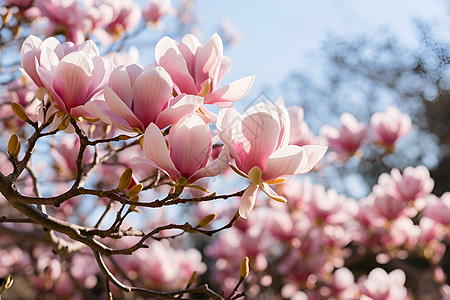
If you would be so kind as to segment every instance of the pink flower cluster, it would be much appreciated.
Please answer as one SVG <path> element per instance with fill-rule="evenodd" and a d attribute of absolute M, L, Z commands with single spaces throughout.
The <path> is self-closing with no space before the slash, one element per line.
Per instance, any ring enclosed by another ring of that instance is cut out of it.
<path fill-rule="evenodd" d="M 49 20 L 48 35 L 58 34 L 62 33 L 66 36 L 67 40 L 78 44 L 85 41 L 85 35 L 92 33 L 105 37 L 104 31 L 114 36 L 119 34 L 123 31 L 132 31 L 138 24 L 141 17 L 141 9 L 139 5 L 132 0 L 123 1 L 119 0 L 96 1 L 58 0 L 35 0 L 33 5 L 40 9 L 41 15 L 45 17 Z"/>
<path fill-rule="evenodd" d="M 383 112 L 377 112 L 372 115 L 370 119 L 370 127 L 364 123 L 358 122 L 356 118 L 349 113 L 342 114 L 340 118 L 341 127 L 338 129 L 328 125 L 323 126 L 319 133 L 327 140 L 329 147 L 335 151 L 332 157 L 333 160 L 346 160 L 355 155 L 361 157 L 361 147 L 371 141 L 384 148 L 386 152 L 390 153 L 394 152 L 397 140 L 403 137 L 411 131 L 412 127 L 411 119 L 408 115 L 401 113 L 396 107 L 390 106 Z"/>
<path fill-rule="evenodd" d="M 230 160 L 234 159 L 234 171 L 251 181 L 241 200 L 239 215 L 245 219 L 255 204 L 257 190 L 261 188 L 270 198 L 284 202 L 285 198 L 278 195 L 269 185 L 284 182 L 283 177 L 309 172 L 324 155 L 327 147 L 310 145 L 306 141 L 301 145 L 289 145 L 291 124 L 289 114 L 284 105 L 261 103 L 254 106 L 241 115 L 233 107 L 233 103 L 245 97 L 253 82 L 255 76 L 249 76 L 232 82 L 220 88 L 221 79 L 231 70 L 232 60 L 223 55 L 223 44 L 219 35 L 215 34 L 203 45 L 193 34 L 187 34 L 178 43 L 168 37 L 164 37 L 157 43 L 155 51 L 156 62 L 143 69 L 135 64 L 116 66 L 111 60 L 99 56 L 97 46 L 91 40 L 78 45 L 69 42 L 61 43 L 54 38 L 48 38 L 43 41 L 34 36 L 27 37 L 22 47 L 22 69 L 42 91 L 46 92 L 52 108 L 46 115 L 54 115 L 52 128 L 65 129 L 73 117 L 79 122 L 83 118 L 90 121 L 96 118 L 121 130 L 144 135 L 142 142 L 143 154 L 133 159 L 134 163 L 146 163 L 162 170 L 182 189 L 186 186 L 206 190 L 193 183 L 201 178 L 217 176 L 228 168 Z M 217 144 L 220 140 L 224 146 L 219 155 L 212 157 L 213 144 Z M 206 104 L 219 106 L 220 110 L 218 117 L 206 108 Z M 208 123 L 216 123 L 218 135 L 212 136 Z M 170 128 L 167 140 L 160 130 Z"/>
<path fill-rule="evenodd" d="M 281 285 L 283 298 L 295 299 L 411 299 L 405 287 L 405 273 L 399 269 L 387 273 L 383 268 L 375 268 L 367 275 L 357 277 L 345 267 L 356 267 L 351 263 L 354 255 L 363 255 L 377 254 L 375 262 L 382 265 L 396 259 L 405 259 L 409 253 L 419 253 L 433 265 L 437 265 L 446 251 L 445 241 L 449 236 L 450 193 L 446 193 L 440 198 L 431 194 L 434 184 L 425 166 L 408 167 L 401 172 L 394 168 L 390 174 L 382 174 L 370 195 L 358 201 L 348 198 L 332 189 L 327 190 L 321 185 L 314 185 L 308 180 L 292 180 L 278 186 L 277 193 L 287 198 L 287 205 L 278 205 L 274 202 L 261 202 L 247 220 L 239 220 L 233 228 L 219 237 L 206 249 L 206 253 L 215 260 L 212 279 L 222 283 L 226 292 L 233 288 L 235 283 L 234 276 L 243 255 L 249 256 L 253 273 L 250 280 L 254 285 L 247 287 L 247 293 L 257 295 L 262 287 L 269 285 Z"/>

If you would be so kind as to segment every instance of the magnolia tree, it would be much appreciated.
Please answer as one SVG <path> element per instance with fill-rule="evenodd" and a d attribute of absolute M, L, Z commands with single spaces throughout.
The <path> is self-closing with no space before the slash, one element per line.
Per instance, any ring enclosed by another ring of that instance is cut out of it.
<path fill-rule="evenodd" d="M 378 147 L 377 156 L 395 155 L 397 141 L 412 130 L 411 118 L 394 107 L 373 114 L 369 123 L 360 123 L 352 114 L 342 114 L 340 129 L 325 124 L 317 137 L 305 122 L 303 108 L 296 106 L 286 107 L 282 100 L 253 102 L 244 98 L 252 86 L 254 75 L 238 79 L 225 86 L 221 82 L 232 68 L 232 60 L 223 54 L 224 43 L 217 33 L 203 43 L 191 33 L 174 39 L 166 35 L 150 46 L 155 48 L 155 61 L 147 66 L 140 66 L 136 47 L 128 53 L 114 53 L 141 32 L 162 30 L 161 18 L 170 14 L 183 26 L 194 20 L 192 3 L 184 0 L 177 10 L 166 0 L 149 2 L 142 8 L 132 1 L 7 1 L 2 8 L 1 46 L 11 63 L 3 59 L 1 113 L 3 146 L 0 155 L 0 224 L 0 292 L 17 299 L 129 299 L 134 298 L 187 299 L 191 298 L 208 299 L 375 299 L 450 298 L 450 290 L 444 260 L 450 232 L 450 192 L 438 197 L 432 194 L 434 182 L 425 166 L 412 166 L 381 175 L 369 195 L 358 201 L 314 181 L 328 170 L 353 161 L 374 159 L 363 155 L 364 147 Z M 236 101 L 251 103 L 241 115 L 233 106 Z M 233 41 L 236 36 L 224 28 L 225 41 Z M 308 172 L 314 173 L 314 177 L 296 176 Z M 20 52 L 20 62 L 13 52 L 14 47 Z"/>

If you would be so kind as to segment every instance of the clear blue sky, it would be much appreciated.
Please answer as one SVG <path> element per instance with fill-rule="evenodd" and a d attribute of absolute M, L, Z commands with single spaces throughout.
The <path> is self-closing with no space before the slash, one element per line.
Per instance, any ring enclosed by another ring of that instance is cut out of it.
<path fill-rule="evenodd" d="M 382 28 L 397 35 L 404 44 L 412 43 L 417 32 L 413 21 L 417 18 L 428 23 L 442 37 L 450 41 L 450 15 L 448 2 L 441 0 L 385 0 L 369 1 L 359 0 L 283 1 L 255 0 L 251 1 L 233 0 L 220 1 L 198 0 L 196 4 L 199 20 L 199 28 L 207 39 L 215 30 L 223 17 L 227 17 L 243 34 L 243 39 L 237 47 L 227 48 L 225 54 L 233 59 L 234 66 L 231 72 L 224 80 L 228 82 L 247 75 L 256 74 L 256 79 L 249 97 L 258 95 L 265 85 L 276 86 L 294 70 L 307 70 L 312 73 L 316 73 L 318 60 L 314 57 L 320 57 L 321 44 L 330 33 L 345 37 L 352 37 L 363 34 L 374 35 Z"/>

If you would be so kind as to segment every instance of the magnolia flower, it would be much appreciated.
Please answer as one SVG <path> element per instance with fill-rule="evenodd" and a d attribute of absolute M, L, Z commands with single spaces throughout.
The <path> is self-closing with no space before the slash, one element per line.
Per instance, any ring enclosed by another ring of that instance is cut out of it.
<path fill-rule="evenodd" d="M 348 113 L 343 113 L 340 118 L 341 127 L 339 130 L 331 126 L 327 125 L 323 126 L 320 131 L 321 135 L 326 137 L 328 141 L 329 146 L 338 153 L 339 157 L 344 160 L 354 155 L 359 148 L 362 144 L 367 135 L 367 128 L 363 123 L 359 123 L 354 116 Z"/>
<path fill-rule="evenodd" d="M 60 60 L 68 54 L 77 51 L 83 51 L 90 57 L 98 56 L 99 52 L 97 46 L 91 41 L 87 41 L 77 46 L 76 46 L 71 42 L 60 43 L 55 37 L 46 38 L 43 42 L 38 36 L 31 35 L 26 38 L 21 48 L 21 60 L 22 72 L 30 77 L 35 84 L 39 87 L 45 87 L 39 76 L 38 71 L 38 66 L 51 70 L 50 61 Z"/>
<path fill-rule="evenodd" d="M 280 176 L 301 174 L 310 171 L 325 154 L 327 147 L 312 145 L 300 147 L 296 145 L 288 145 L 290 128 L 288 112 L 284 106 L 264 103 L 259 103 L 248 110 L 242 115 L 235 110 L 230 108 L 221 110 L 218 117 L 217 125 L 220 138 L 235 161 L 236 166 L 235 170 L 242 176 L 252 181 L 242 197 L 239 212 L 240 216 L 245 219 L 255 204 L 256 194 L 260 186 L 269 197 L 278 201 L 286 202 L 285 198 L 278 195 L 268 185 L 284 182 Z"/>
<path fill-rule="evenodd" d="M 413 167 L 409 166 L 403 170 L 403 175 L 396 167 L 391 170 L 390 174 L 384 173 L 379 176 L 378 183 L 379 188 L 385 192 L 391 194 L 396 199 L 407 203 L 424 197 L 432 192 L 434 185 L 434 181 L 430 176 L 428 169 L 422 165 L 421 166 Z"/>
<path fill-rule="evenodd" d="M 155 54 L 157 63 L 165 68 L 170 75 L 174 83 L 174 88 L 177 93 L 186 93 L 192 95 L 204 96 L 204 104 L 224 104 L 236 101 L 245 96 L 249 90 L 254 80 L 254 76 L 250 76 L 237 80 L 222 88 L 218 88 L 221 80 L 230 70 L 232 66 L 232 60 L 223 55 L 223 43 L 219 35 L 216 32 L 203 46 L 194 35 L 190 34 L 185 35 L 178 44 L 173 40 L 167 36 L 162 38 L 157 44 L 155 50 Z"/>
<path fill-rule="evenodd" d="M 197 96 L 181 94 L 174 98 L 172 97 L 173 83 L 168 73 L 161 66 L 149 66 L 144 70 L 138 66 L 133 64 L 128 66 L 122 66 L 115 68 L 110 77 L 109 82 L 104 88 L 105 101 L 95 101 L 88 106 L 94 114 L 105 122 L 110 123 L 123 130 L 131 132 L 135 131 L 143 133 L 150 123 L 155 123 L 158 128 L 162 129 L 176 122 L 184 116 L 197 110 L 202 105 L 202 98 Z"/>
<path fill-rule="evenodd" d="M 404 285 L 406 278 L 405 274 L 402 270 L 398 269 L 392 271 L 388 274 L 383 268 L 375 268 L 367 275 L 369 276 L 364 275 L 359 278 L 358 281 L 359 290 L 361 294 L 361 299 L 386 300 L 397 300 L 410 299 L 407 295 L 407 290 Z"/>
<path fill-rule="evenodd" d="M 119 34 L 123 31 L 129 32 L 136 28 L 140 21 L 141 17 L 141 8 L 136 2 L 132 1 L 115 1 L 118 5 L 112 6 L 116 11 L 116 16 L 113 21 L 106 27 L 106 31 L 112 34 Z"/>
<path fill-rule="evenodd" d="M 450 192 L 446 192 L 439 198 L 433 195 L 428 198 L 427 201 L 429 203 L 426 207 L 424 211 L 424 215 L 429 218 L 446 226 L 450 225 Z"/>
<path fill-rule="evenodd" d="M 71 41 L 77 44 L 82 42 L 85 40 L 84 33 L 87 32 L 85 19 L 86 15 L 90 8 L 88 7 L 80 7 L 80 2 L 75 0 L 35 0 L 33 5 L 39 8 L 42 15 L 48 18 L 50 22 L 49 31 L 49 35 L 53 34 L 54 31 L 60 31 L 63 26 L 67 40 Z"/>
<path fill-rule="evenodd" d="M 97 56 L 91 58 L 84 51 L 77 51 L 68 54 L 60 60 L 55 56 L 49 54 L 46 68 L 38 66 L 38 75 L 50 95 L 52 100 L 57 104 L 60 110 L 74 117 L 87 116 L 91 116 L 84 106 L 88 101 L 97 97 L 103 92 L 103 86 L 112 70 L 112 63 L 104 58 Z"/>
<path fill-rule="evenodd" d="M 379 112 L 372 114 L 370 121 L 371 125 L 375 132 L 377 137 L 376 142 L 385 147 L 386 147 L 389 152 L 393 152 L 395 145 L 396 140 L 406 135 L 410 131 L 412 126 L 411 122 L 411 118 L 407 115 L 400 112 L 397 108 L 393 106 L 389 106 L 384 113 Z"/>
<path fill-rule="evenodd" d="M 49 116 L 58 111 L 62 111 L 63 115 L 58 113 L 52 124 L 52 129 L 64 120 L 68 123 L 69 119 L 67 115 L 74 117 L 90 117 L 91 115 L 83 106 L 90 100 L 99 97 L 102 93 L 104 84 L 112 70 L 113 65 L 110 61 L 98 56 L 98 50 L 95 44 L 91 41 L 85 42 L 77 46 L 70 42 L 60 44 L 55 38 L 48 38 L 43 41 L 35 36 L 30 36 L 25 40 L 21 50 L 22 64 L 22 71 L 29 76 L 38 87 L 45 88 L 49 95 L 52 102 L 52 106 L 47 114 Z"/>
<path fill-rule="evenodd" d="M 228 155 L 224 149 L 218 158 L 208 164 L 212 148 L 212 141 L 210 132 L 208 126 L 198 114 L 192 114 L 184 117 L 171 127 L 168 139 L 168 147 L 164 137 L 159 129 L 155 124 L 151 123 L 145 131 L 143 142 L 143 151 L 146 158 L 139 157 L 133 158 L 132 162 L 137 163 L 148 163 L 162 170 L 174 181 L 183 186 L 189 186 L 197 180 L 204 177 L 211 177 L 216 176 L 223 172 L 228 166 Z"/>
<path fill-rule="evenodd" d="M 304 112 L 302 107 L 298 106 L 288 106 L 287 109 L 289 114 L 290 120 L 290 137 L 289 144 L 297 145 L 300 146 L 307 145 L 315 143 L 317 139 L 309 128 L 308 124 L 304 120 Z"/>
<path fill-rule="evenodd" d="M 174 10 L 174 9 L 171 4 L 171 0 L 150 0 L 147 7 L 142 11 L 142 15 L 144 19 L 148 22 L 155 24 L 160 20 L 160 18 L 167 14 L 168 14 Z"/>

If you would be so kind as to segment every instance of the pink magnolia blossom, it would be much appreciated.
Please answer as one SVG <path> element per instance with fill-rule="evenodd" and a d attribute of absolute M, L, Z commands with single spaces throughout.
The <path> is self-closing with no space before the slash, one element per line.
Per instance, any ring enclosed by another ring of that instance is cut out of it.
<path fill-rule="evenodd" d="M 434 181 L 430 176 L 428 169 L 424 166 L 410 167 L 405 168 L 402 173 L 396 168 L 392 169 L 390 174 L 384 173 L 379 176 L 378 182 L 378 186 L 387 193 L 388 193 L 397 200 L 407 202 L 416 200 L 422 198 L 431 193 L 434 187 Z"/>
<path fill-rule="evenodd" d="M 143 150 L 144 154 L 147 159 L 141 157 L 133 158 L 133 162 L 138 163 L 147 163 L 151 164 L 167 173 L 173 181 L 177 182 L 182 185 L 186 181 L 188 185 L 203 177 L 211 177 L 216 176 L 223 172 L 228 166 L 228 154 L 224 149 L 219 157 L 208 164 L 212 148 L 212 141 L 210 132 L 208 126 L 198 114 L 192 114 L 184 117 L 171 127 L 168 139 L 168 147 L 164 138 L 160 130 L 155 124 L 151 123 L 145 131 L 143 142 Z"/>
<path fill-rule="evenodd" d="M 110 61 L 98 56 L 98 50 L 95 44 L 90 41 L 84 43 L 76 46 L 72 43 L 60 43 L 54 38 L 48 38 L 43 41 L 34 36 L 30 36 L 25 41 L 21 49 L 22 63 L 23 71 L 31 77 L 37 86 L 45 88 L 51 97 L 52 102 L 57 105 L 59 110 L 74 117 L 87 116 L 92 116 L 83 106 L 90 100 L 99 97 L 103 91 L 103 86 L 112 70 L 113 65 Z"/>
<path fill-rule="evenodd" d="M 143 133 L 150 123 L 154 123 L 161 129 L 175 123 L 184 116 L 194 112 L 202 105 L 202 98 L 197 96 L 181 94 L 174 98 L 172 97 L 173 83 L 168 73 L 161 66 L 149 66 L 144 70 L 138 66 L 133 64 L 128 66 L 121 66 L 117 68 L 112 72 L 108 83 L 104 88 L 105 101 L 95 101 L 88 105 L 95 115 L 107 123 L 111 123 L 123 130 L 131 132 L 136 131 Z"/>
<path fill-rule="evenodd" d="M 59 61 L 57 57 L 49 55 L 48 68 L 38 66 L 38 75 L 50 95 L 52 100 L 57 104 L 60 110 L 74 117 L 87 116 L 91 116 L 84 106 L 88 101 L 99 97 L 103 91 L 103 86 L 107 80 L 112 70 L 112 63 L 104 58 L 98 56 L 90 57 L 83 51 L 78 51 L 67 54 Z"/>
<path fill-rule="evenodd" d="M 446 226 L 450 225 L 450 192 L 445 192 L 439 199 L 434 195 L 427 199 L 428 204 L 429 203 L 426 207 L 424 211 L 424 215 L 429 218 Z"/>
<path fill-rule="evenodd" d="M 171 0 L 150 0 L 147 7 L 142 11 L 142 15 L 146 21 L 155 24 L 160 20 L 160 18 L 172 12 L 174 9 L 171 4 Z"/>
<path fill-rule="evenodd" d="M 286 202 L 285 198 L 277 195 L 267 184 L 281 183 L 280 176 L 293 175 L 309 172 L 324 155 L 327 148 L 323 146 L 309 145 L 301 147 L 294 145 L 288 145 L 290 128 L 288 112 L 284 106 L 264 103 L 259 103 L 248 110 L 242 115 L 235 110 L 230 108 L 221 110 L 218 118 L 217 125 L 220 138 L 235 161 L 236 165 L 242 176 L 250 179 L 251 183 L 242 197 L 239 212 L 240 216 L 245 218 L 254 206 L 257 192 L 260 186 L 269 197 L 279 201 Z"/>
<path fill-rule="evenodd" d="M 380 268 L 375 268 L 367 276 L 365 275 L 361 276 L 358 280 L 359 291 L 360 291 L 362 300 L 401 300 L 410 299 L 407 295 L 407 291 L 404 285 L 406 280 L 405 273 L 399 269 L 394 270 L 388 274 L 386 271 Z"/>
<path fill-rule="evenodd" d="M 223 55 L 223 44 L 219 35 L 214 33 L 203 46 L 193 34 L 187 34 L 181 40 L 179 44 L 167 36 L 162 38 L 157 44 L 155 50 L 155 54 L 157 63 L 165 68 L 170 75 L 174 83 L 174 88 L 177 93 L 186 93 L 192 95 L 199 95 L 204 97 L 204 104 L 224 104 L 236 101 L 245 96 L 249 90 L 254 80 L 254 76 L 245 77 L 231 83 L 225 87 L 219 88 L 218 87 L 222 79 L 230 70 L 232 66 L 232 60 Z"/>
<path fill-rule="evenodd" d="M 192 248 L 186 250 L 173 248 L 167 240 L 161 240 L 163 241 L 151 242 L 149 248 L 137 250 L 132 256 L 118 256 L 119 264 L 125 273 L 132 278 L 139 274 L 139 278 L 147 288 L 159 290 L 174 290 L 183 289 L 186 285 L 189 279 L 194 272 L 201 274 L 206 271 L 206 266 L 202 261 L 201 253 L 196 249 Z"/>
<path fill-rule="evenodd" d="M 298 106 L 288 106 L 287 109 L 289 113 L 290 121 L 290 129 L 291 127 L 289 144 L 301 146 L 313 144 L 318 144 L 318 138 L 312 133 L 307 124 L 304 120 L 304 112 L 302 107 Z"/>
<path fill-rule="evenodd" d="M 85 41 L 84 35 L 86 31 L 86 23 L 85 15 L 88 8 L 80 8 L 80 2 L 76 0 L 35 0 L 33 5 L 40 9 L 42 15 L 48 18 L 50 22 L 49 30 L 50 29 L 49 35 L 57 33 L 63 32 L 69 42 L 71 41 L 77 44 Z"/>
<path fill-rule="evenodd" d="M 340 118 L 341 126 L 339 130 L 331 126 L 327 125 L 323 126 L 320 131 L 321 135 L 327 138 L 329 147 L 336 151 L 340 159 L 346 159 L 354 155 L 358 149 L 359 149 L 367 135 L 367 128 L 363 123 L 359 123 L 354 116 L 348 113 L 343 113 Z"/>
<path fill-rule="evenodd" d="M 335 271 L 333 275 L 331 283 L 328 287 L 330 288 L 331 294 L 333 296 L 337 299 L 346 300 L 350 300 L 354 299 L 357 291 L 357 287 L 355 283 L 355 279 L 353 273 L 349 269 L 345 268 L 340 268 Z"/>
<path fill-rule="evenodd" d="M 39 38 L 33 35 L 31 35 L 25 39 L 21 48 L 21 60 L 22 72 L 29 76 L 38 87 L 45 87 L 38 73 L 38 67 L 48 68 L 49 72 L 52 68 L 51 62 L 60 61 L 63 57 L 70 53 L 77 51 L 83 51 L 90 57 L 98 56 L 99 52 L 97 46 L 91 41 L 87 41 L 77 46 L 70 42 L 60 43 L 56 38 L 52 37 L 47 38 L 43 41 Z"/>
<path fill-rule="evenodd" d="M 141 9 L 139 5 L 135 2 L 131 0 L 126 1 L 116 1 L 117 5 L 112 7 L 116 9 L 116 15 L 112 22 L 107 25 L 105 29 L 108 32 L 112 34 L 120 34 L 122 31 L 129 32 L 136 28 L 139 23 L 141 19 Z"/>
<path fill-rule="evenodd" d="M 410 131 L 412 126 L 411 119 L 408 115 L 401 113 L 397 108 L 393 106 L 389 106 L 384 113 L 379 112 L 375 113 L 371 116 L 370 123 L 376 134 L 376 142 L 385 147 L 392 153 L 395 146 L 395 142 L 400 138 L 406 135 Z"/>

